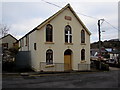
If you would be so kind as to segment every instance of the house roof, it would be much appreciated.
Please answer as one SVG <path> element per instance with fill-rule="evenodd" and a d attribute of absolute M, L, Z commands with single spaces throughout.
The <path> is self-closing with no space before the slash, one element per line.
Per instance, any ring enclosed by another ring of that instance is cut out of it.
<path fill-rule="evenodd" d="M 31 33 L 36 30 L 39 30 L 48 23 L 61 13 L 68 8 L 69 8 L 71 12 L 72 12 L 79 22 L 83 27 L 89 35 L 91 35 L 90 31 L 89 31 L 80 19 L 77 15 L 73 9 L 70 5 L 71 4 L 68 4 L 56 13 L 44 21 L 36 27 L 31 31 L 21 38 L 19 40 L 23 38 L 27 35 Z"/>
<path fill-rule="evenodd" d="M 17 41 L 19 41 L 28 35 L 36 30 L 36 28 L 35 28 L 29 32 L 21 38 Z"/>
<path fill-rule="evenodd" d="M 2 37 L 1 39 L 0 37 L 0 40 L 8 36 L 10 36 L 16 40 L 17 41 L 18 41 L 15 37 L 10 34 L 6 34 L 8 35 Z"/>
<path fill-rule="evenodd" d="M 99 52 L 99 49 L 90 49 L 90 51 L 95 52 Z M 101 52 L 105 53 L 103 52 L 109 52 L 107 50 L 103 49 L 101 49 Z"/>

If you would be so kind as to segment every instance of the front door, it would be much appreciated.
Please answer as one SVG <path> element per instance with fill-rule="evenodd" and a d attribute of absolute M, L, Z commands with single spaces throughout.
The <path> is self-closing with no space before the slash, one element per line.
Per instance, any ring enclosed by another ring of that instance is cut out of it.
<path fill-rule="evenodd" d="M 71 55 L 64 55 L 64 70 L 71 70 L 72 69 L 71 66 Z"/>
<path fill-rule="evenodd" d="M 72 70 L 72 61 L 71 63 L 72 56 L 71 49 L 70 51 L 69 49 L 65 51 L 64 56 L 64 69 L 65 71 Z"/>

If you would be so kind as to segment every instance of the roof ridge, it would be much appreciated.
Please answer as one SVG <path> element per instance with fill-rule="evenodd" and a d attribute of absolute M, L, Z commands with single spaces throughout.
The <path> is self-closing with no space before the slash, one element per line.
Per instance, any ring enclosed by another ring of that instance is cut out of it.
<path fill-rule="evenodd" d="M 62 10 L 68 7 L 70 7 L 70 4 L 69 3 L 61 9 L 59 10 L 54 14 L 46 19 L 41 23 L 34 28 L 22 37 L 18 40 L 20 40 L 26 36 L 27 35 L 31 33 L 36 30 L 39 30 L 41 28 L 37 28 L 43 24 L 49 19 L 55 15 Z"/>
<path fill-rule="evenodd" d="M 25 35 L 21 38 L 19 40 L 26 36 L 27 35 L 33 32 L 33 31 L 41 29 L 41 28 L 53 19 L 66 9 L 69 8 L 71 11 L 75 16 L 83 27 L 87 32 L 90 36 L 91 34 L 89 31 L 80 19 L 75 12 L 69 3 L 61 9 L 59 10 L 54 14 L 48 18 L 36 27 Z"/>
<path fill-rule="evenodd" d="M 0 40 L 8 36 L 9 36 L 13 37 L 17 42 L 17 40 L 13 35 L 9 34 L 6 35 L 0 38 Z"/>

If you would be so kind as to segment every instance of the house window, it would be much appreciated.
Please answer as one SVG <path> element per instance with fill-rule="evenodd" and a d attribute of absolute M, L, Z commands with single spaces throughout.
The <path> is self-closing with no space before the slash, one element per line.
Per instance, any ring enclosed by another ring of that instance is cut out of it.
<path fill-rule="evenodd" d="M 83 29 L 81 32 L 81 43 L 85 43 L 85 31 Z"/>
<path fill-rule="evenodd" d="M 53 29 L 52 25 L 48 24 L 46 27 L 46 42 L 52 42 L 53 40 L 52 34 L 53 30 Z"/>
<path fill-rule="evenodd" d="M 17 46 L 17 43 L 13 43 L 13 46 Z"/>
<path fill-rule="evenodd" d="M 4 43 L 2 44 L 2 48 L 6 49 L 5 48 L 7 49 L 8 47 L 8 43 Z"/>
<path fill-rule="evenodd" d="M 82 49 L 81 52 L 81 60 L 85 60 L 85 49 Z"/>
<path fill-rule="evenodd" d="M 70 26 L 68 25 L 66 26 L 65 27 L 65 43 L 72 43 L 72 31 Z"/>
<path fill-rule="evenodd" d="M 52 64 L 53 64 L 53 51 L 50 49 L 46 51 L 46 63 L 47 65 Z"/>
<path fill-rule="evenodd" d="M 36 50 L 37 49 L 36 44 L 35 42 L 34 44 L 34 50 Z"/>

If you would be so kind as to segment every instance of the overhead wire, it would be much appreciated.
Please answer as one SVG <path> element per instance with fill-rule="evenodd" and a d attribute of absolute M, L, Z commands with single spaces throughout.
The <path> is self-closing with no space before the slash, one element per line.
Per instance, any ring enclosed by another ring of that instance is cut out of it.
<path fill-rule="evenodd" d="M 113 28 L 119 31 L 120 31 L 120 30 L 111 24 L 107 21 L 105 19 L 105 22 Z"/>
<path fill-rule="evenodd" d="M 100 20 L 98 18 L 84 14 L 77 12 L 76 13 L 90 18 L 97 20 Z M 63 8 L 62 7 L 53 3 L 43 0 L 40 1 L 42 1 L 49 4 L 53 5 L 59 8 Z M 113 28 L 120 31 L 120 30 L 107 21 L 105 19 L 104 21 Z"/>
<path fill-rule="evenodd" d="M 43 0 L 40 1 L 44 1 L 46 3 L 53 5 L 57 7 L 62 8 L 61 6 L 57 5 L 47 1 Z"/>

